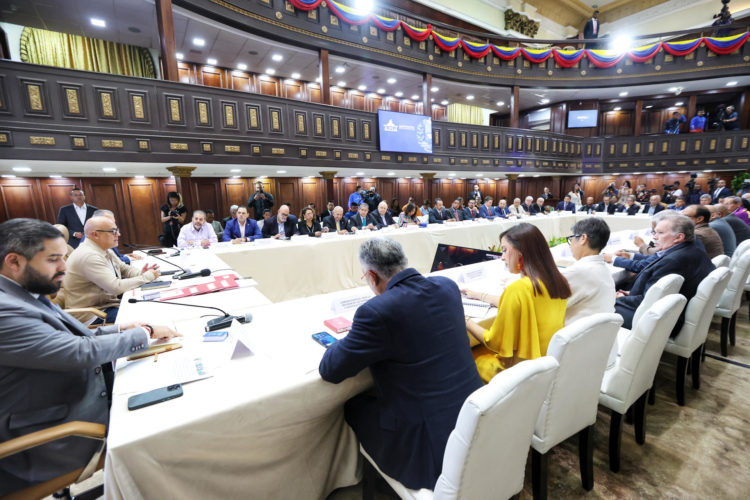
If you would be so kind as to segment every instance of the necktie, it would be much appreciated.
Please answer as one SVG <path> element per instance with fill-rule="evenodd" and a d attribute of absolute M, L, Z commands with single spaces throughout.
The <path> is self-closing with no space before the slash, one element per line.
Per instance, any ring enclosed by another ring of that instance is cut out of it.
<path fill-rule="evenodd" d="M 37 300 L 43 304 L 45 306 L 54 311 L 55 311 L 54 305 L 49 300 L 45 295 L 41 294 L 40 294 Z"/>
<path fill-rule="evenodd" d="M 336 221 L 336 230 L 339 231 L 340 231 L 340 225 L 339 221 Z"/>

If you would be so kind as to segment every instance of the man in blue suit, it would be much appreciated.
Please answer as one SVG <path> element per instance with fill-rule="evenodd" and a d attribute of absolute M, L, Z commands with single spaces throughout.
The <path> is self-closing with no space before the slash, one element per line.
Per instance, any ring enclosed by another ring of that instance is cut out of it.
<path fill-rule="evenodd" d="M 443 202 L 441 198 L 435 198 L 434 207 L 430 209 L 429 214 L 429 223 L 431 224 L 435 223 L 442 224 L 448 220 L 455 220 L 444 206 Z"/>
<path fill-rule="evenodd" d="M 73 248 L 77 248 L 84 236 L 84 228 L 85 222 L 93 216 L 94 212 L 98 210 L 95 206 L 85 204 L 85 194 L 83 190 L 76 187 L 70 191 L 71 204 L 63 206 L 59 210 L 57 218 L 57 223 L 66 226 L 69 232 L 69 238 L 67 243 Z"/>
<path fill-rule="evenodd" d="M 483 204 L 479 208 L 479 213 L 480 217 L 485 218 L 494 218 L 496 215 L 495 211 L 492 205 L 494 199 L 490 196 L 486 196 Z"/>
<path fill-rule="evenodd" d="M 500 199 L 498 203 L 498 205 L 495 210 L 495 214 L 500 217 L 504 218 L 508 218 L 511 213 L 508 207 L 507 206 L 507 201 L 504 199 Z"/>
<path fill-rule="evenodd" d="M 319 371 L 323 380 L 338 383 L 369 367 L 377 395 L 361 394 L 349 400 L 345 407 L 345 417 L 365 449 L 382 471 L 411 489 L 433 488 L 440 473 L 447 440 L 456 423 L 459 411 L 465 399 L 482 385 L 470 351 L 459 289 L 453 281 L 443 277 L 425 277 L 408 265 L 403 249 L 397 241 L 383 238 L 374 238 L 363 243 L 359 250 L 359 259 L 367 282 L 376 296 L 358 308 L 350 331 L 346 337 L 330 346 L 320 364 Z"/>
<path fill-rule="evenodd" d="M 718 203 L 722 199 L 733 195 L 730 189 L 726 187 L 726 181 L 722 179 L 718 181 L 717 187 L 715 188 L 711 194 L 712 196 L 712 203 L 714 204 Z"/>
<path fill-rule="evenodd" d="M 622 315 L 624 319 L 623 328 L 632 328 L 632 320 L 635 311 L 642 301 L 648 289 L 662 277 L 673 273 L 683 276 L 685 280 L 679 292 L 689 300 L 694 296 L 701 281 L 715 268 L 704 249 L 696 244 L 694 224 L 688 217 L 678 214 L 663 217 L 655 228 L 654 240 L 657 252 L 656 258 L 640 271 L 629 291 L 618 290 L 615 308 L 617 313 Z M 684 319 L 684 310 L 671 334 L 679 332 Z"/>
<path fill-rule="evenodd" d="M 575 213 L 575 205 L 571 202 L 571 198 L 569 195 L 565 195 L 564 200 L 558 203 L 556 209 L 558 211 L 570 211 L 574 213 Z"/>
<path fill-rule="evenodd" d="M 478 210 L 476 206 L 476 201 L 473 199 L 468 199 L 467 206 L 464 210 L 464 220 L 473 220 L 481 217 Z"/>
<path fill-rule="evenodd" d="M 597 207 L 597 212 L 602 212 L 612 215 L 617 209 L 616 204 L 611 201 L 611 197 L 608 195 L 604 195 L 603 200 Z"/>
<path fill-rule="evenodd" d="M 256 221 L 249 218 L 249 212 L 246 206 L 241 206 L 237 208 L 236 217 L 228 221 L 223 234 L 223 241 L 230 241 L 233 243 L 239 243 L 251 241 L 263 237 L 260 229 Z"/>

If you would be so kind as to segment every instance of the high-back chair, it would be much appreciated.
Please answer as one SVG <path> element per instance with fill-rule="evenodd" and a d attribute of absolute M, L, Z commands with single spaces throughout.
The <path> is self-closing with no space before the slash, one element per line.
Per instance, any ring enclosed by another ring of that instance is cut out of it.
<path fill-rule="evenodd" d="M 723 267 L 728 267 L 730 260 L 730 259 L 727 255 L 721 254 L 715 257 L 711 260 L 714 265 L 716 268 Z"/>
<path fill-rule="evenodd" d="M 721 328 L 720 347 L 722 356 L 728 356 L 728 340 L 731 345 L 735 345 L 735 333 L 737 312 L 740 306 L 742 297 L 750 271 L 750 251 L 745 251 L 743 255 L 735 260 L 736 251 L 728 267 L 733 273 L 715 309 L 715 316 L 722 317 Z"/>
<path fill-rule="evenodd" d="M 547 454 L 552 448 L 576 433 L 579 437 L 579 456 L 582 487 L 589 492 L 593 487 L 593 429 L 596 421 L 600 387 L 607 364 L 607 359 L 623 319 L 618 313 L 600 313 L 578 320 L 555 333 L 550 342 L 546 355 L 556 357 L 560 366 L 539 414 L 532 439 L 532 485 L 535 499 L 547 497 Z"/>
<path fill-rule="evenodd" d="M 442 472 L 437 481 L 434 490 L 410 490 L 396 480 L 384 474 L 360 446 L 361 451 L 365 457 L 400 497 L 406 499 L 472 499 L 485 498 L 502 499 L 517 495 L 523 488 L 524 471 L 534 426 L 541 406 L 558 369 L 558 362 L 554 357 L 546 356 L 540 358 L 519 363 L 495 376 L 488 384 L 469 395 L 460 410 L 456 425 L 448 440 L 444 454 Z"/>
<path fill-rule="evenodd" d="M 732 271 L 727 267 L 718 267 L 704 278 L 699 285 L 695 295 L 687 304 L 683 325 L 677 335 L 673 338 L 668 339 L 665 351 L 678 356 L 676 372 L 676 396 L 678 405 L 685 406 L 685 380 L 688 362 L 690 361 L 693 389 L 700 389 L 700 359 L 703 345 L 706 340 L 713 313 L 732 275 Z"/>
<path fill-rule="evenodd" d="M 599 403 L 611 410 L 609 449 L 610 469 L 614 472 L 619 472 L 622 416 L 634 405 L 635 437 L 638 444 L 645 443 L 645 415 L 647 394 L 652 384 L 657 367 L 668 338 L 688 300 L 680 294 L 672 294 L 658 300 L 641 317 L 622 346 L 615 364 L 607 368 L 604 375 L 599 396 Z"/>

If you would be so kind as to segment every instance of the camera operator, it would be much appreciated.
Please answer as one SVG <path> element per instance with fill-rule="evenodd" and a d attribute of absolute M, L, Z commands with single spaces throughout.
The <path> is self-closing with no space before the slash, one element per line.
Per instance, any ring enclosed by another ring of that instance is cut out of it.
<path fill-rule="evenodd" d="M 602 193 L 602 196 L 607 196 L 616 198 L 619 192 L 616 187 L 614 182 L 611 182 L 605 189 Z"/>
<path fill-rule="evenodd" d="M 187 209 L 183 204 L 181 195 L 177 192 L 169 192 L 167 196 L 167 202 L 160 207 L 161 215 L 161 220 L 164 224 L 163 229 L 163 234 L 159 236 L 160 244 L 164 247 L 168 248 L 176 245 L 177 240 L 181 227 L 185 221 Z"/>
<path fill-rule="evenodd" d="M 382 200 L 381 196 L 376 192 L 376 186 L 371 186 L 367 192 L 363 196 L 364 200 L 367 204 L 369 208 L 371 213 L 375 214 L 378 206 Z"/>
<path fill-rule="evenodd" d="M 735 110 L 734 105 L 727 105 L 726 110 L 725 117 L 721 120 L 723 125 L 724 130 L 730 131 L 739 129 L 739 118 L 738 114 Z"/>

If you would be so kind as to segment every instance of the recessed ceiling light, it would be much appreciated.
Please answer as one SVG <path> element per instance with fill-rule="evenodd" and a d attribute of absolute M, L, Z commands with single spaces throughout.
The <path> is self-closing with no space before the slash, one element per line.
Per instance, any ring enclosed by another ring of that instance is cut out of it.
<path fill-rule="evenodd" d="M 215 66 L 217 63 L 218 62 L 217 59 L 213 58 L 208 58 L 207 60 L 207 64 L 212 65 L 210 66 Z"/>
<path fill-rule="evenodd" d="M 49 175 L 50 178 L 61 178 L 61 175 L 53 174 Z"/>
<path fill-rule="evenodd" d="M 406 176 L 405 179 L 410 179 L 413 177 L 409 176 Z"/>
<path fill-rule="evenodd" d="M 134 177 L 137 179 L 143 179 L 146 177 L 143 175 L 135 175 Z"/>
<path fill-rule="evenodd" d="M 197 37 L 194 37 L 192 41 L 195 46 L 197 46 L 201 47 L 205 46 L 205 40 L 201 38 Z"/>
<path fill-rule="evenodd" d="M 483 174 L 479 173 L 475 174 L 476 177 L 482 177 Z"/>
<path fill-rule="evenodd" d="M 343 74 L 346 70 L 344 66 L 338 66 L 335 68 L 335 72 L 338 74 Z"/>
<path fill-rule="evenodd" d="M 393 84 L 397 82 L 397 79 L 392 77 L 391 77 L 387 79 L 387 83 L 389 84 Z"/>
<path fill-rule="evenodd" d="M 288 172 L 285 170 L 277 170 L 276 173 L 283 174 Z"/>
<path fill-rule="evenodd" d="M 345 87 L 346 86 L 346 82 L 344 81 L 339 81 L 338 83 L 337 81 L 337 86 L 341 87 Z"/>
<path fill-rule="evenodd" d="M 431 92 L 437 92 L 439 89 L 439 87 L 435 86 L 431 87 Z"/>
<path fill-rule="evenodd" d="M 118 170 L 114 167 L 104 167 L 103 166 L 102 171 L 107 172 L 114 172 Z"/>
<path fill-rule="evenodd" d="M 550 100 L 546 98 L 542 98 L 544 99 L 541 99 L 540 104 L 546 104 L 550 102 Z"/>
<path fill-rule="evenodd" d="M 449 102 L 448 100 L 443 100 L 442 102 L 441 100 L 441 105 L 446 106 L 450 103 Z"/>
<path fill-rule="evenodd" d="M 283 55 L 279 54 L 276 54 L 272 55 L 272 60 L 276 62 L 281 62 L 283 59 Z"/>
<path fill-rule="evenodd" d="M 676 92 L 678 88 L 679 87 L 671 87 L 667 90 L 670 92 Z"/>
<path fill-rule="evenodd" d="M 705 173 L 710 173 L 713 171 L 711 170 L 704 170 Z"/>
<path fill-rule="evenodd" d="M 270 75 L 274 75 L 276 71 L 275 70 L 274 68 L 267 68 L 265 71 L 266 74 Z"/>
<path fill-rule="evenodd" d="M 675 106 L 681 106 L 685 103 L 681 101 L 676 103 L 675 102 Z"/>
<path fill-rule="evenodd" d="M 92 25 L 103 28 L 106 27 L 106 21 L 102 19 L 95 18 L 91 18 L 90 21 Z"/>
<path fill-rule="evenodd" d="M 403 96 L 403 92 L 399 91 L 394 94 L 397 97 L 401 97 Z"/>
<path fill-rule="evenodd" d="M 730 81 L 726 83 L 726 86 L 732 87 L 730 86 L 736 86 L 738 83 L 738 81 Z"/>
<path fill-rule="evenodd" d="M 233 175 L 232 178 L 238 179 L 236 178 L 241 178 L 241 176 L 239 175 Z"/>
<path fill-rule="evenodd" d="M 474 96 L 472 95 L 467 95 L 466 98 L 468 100 L 473 100 L 474 98 Z"/>
<path fill-rule="evenodd" d="M 359 85 L 358 88 L 359 91 L 365 91 L 367 89 L 366 85 Z"/>
<path fill-rule="evenodd" d="M 449 176 L 453 177 L 454 176 L 457 174 L 453 173 L 449 173 Z"/>
<path fill-rule="evenodd" d="M 237 63 L 237 69 L 241 70 L 243 71 L 247 69 L 247 65 L 243 63 L 239 63 L 238 65 Z"/>
<path fill-rule="evenodd" d="M 653 108 L 653 105 L 648 105 L 644 107 L 647 109 Z"/>
<path fill-rule="evenodd" d="M 241 169 L 231 169 L 230 172 L 233 173 L 237 173 L 241 172 Z"/>
<path fill-rule="evenodd" d="M 13 167 L 13 170 L 17 172 L 30 172 L 31 170 L 31 168 L 30 167 L 26 167 L 20 166 L 22 167 Z"/>
<path fill-rule="evenodd" d="M 435 102 L 435 98 L 431 98 L 431 103 L 434 103 Z"/>
<path fill-rule="evenodd" d="M 395 175 L 395 172 L 388 172 L 388 174 L 386 175 L 393 176 Z"/>
<path fill-rule="evenodd" d="M 292 79 L 297 80 L 299 80 L 301 78 L 301 74 L 297 72 L 295 72 L 290 75 Z"/>
<path fill-rule="evenodd" d="M 177 54 L 176 52 L 176 58 L 179 60 L 183 60 L 184 58 L 184 57 L 183 53 L 178 52 Z"/>
<path fill-rule="evenodd" d="M 335 90 L 333 91 L 339 90 L 339 87 L 334 85 L 334 86 L 331 87 L 331 90 Z"/>
<path fill-rule="evenodd" d="M 618 106 L 619 107 L 616 107 L 612 110 L 616 111 L 620 111 L 622 108 Z"/>
<path fill-rule="evenodd" d="M 356 175 L 359 176 L 363 176 L 364 174 L 364 172 L 357 172 Z"/>
<path fill-rule="evenodd" d="M 285 83 L 290 84 L 295 84 L 296 82 L 297 81 L 291 78 L 287 78 L 286 80 L 285 78 Z"/>
<path fill-rule="evenodd" d="M 620 92 L 619 95 L 620 97 L 624 97 L 628 95 L 628 92 L 626 91 L 622 91 L 624 92 Z"/>
<path fill-rule="evenodd" d="M 377 90 L 377 93 L 379 94 L 383 94 L 387 91 L 383 88 L 381 88 Z"/>
<path fill-rule="evenodd" d="M 495 104 L 498 106 L 503 106 L 505 105 L 504 101 L 499 101 Z"/>
<path fill-rule="evenodd" d="M 12 174 L 4 174 L 3 173 L 2 178 L 16 178 L 16 176 Z"/>
<path fill-rule="evenodd" d="M 412 95 L 411 98 L 413 100 L 419 100 L 420 96 L 415 94 L 416 95 Z"/>

